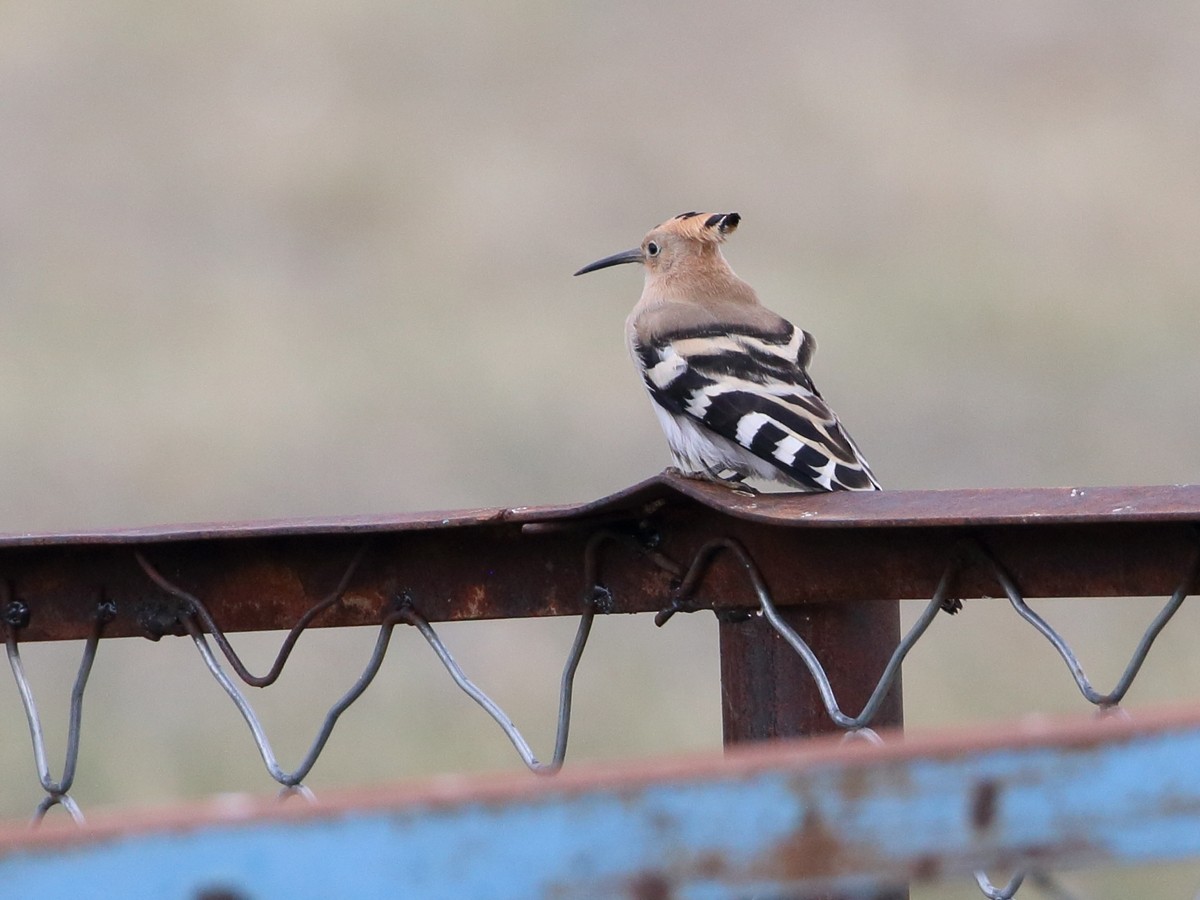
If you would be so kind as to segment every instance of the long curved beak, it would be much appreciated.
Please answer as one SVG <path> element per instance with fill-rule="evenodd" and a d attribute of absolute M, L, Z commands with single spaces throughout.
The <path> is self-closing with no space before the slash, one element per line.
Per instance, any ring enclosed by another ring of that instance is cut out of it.
<path fill-rule="evenodd" d="M 640 247 L 612 255 L 588 264 L 573 274 L 576 276 L 617 265 L 643 262 L 644 258 Z"/>

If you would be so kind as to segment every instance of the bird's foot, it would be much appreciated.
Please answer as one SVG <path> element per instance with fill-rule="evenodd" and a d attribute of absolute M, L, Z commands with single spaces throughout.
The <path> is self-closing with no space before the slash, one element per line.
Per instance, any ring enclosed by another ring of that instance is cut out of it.
<path fill-rule="evenodd" d="M 735 492 L 748 497 L 756 497 L 762 492 L 750 485 L 743 483 L 742 478 L 736 479 L 728 479 L 723 482 Z"/>
<path fill-rule="evenodd" d="M 743 482 L 747 475 L 728 469 L 720 469 L 713 467 L 706 467 L 701 471 L 684 471 L 673 467 L 667 471 L 682 477 L 717 484 L 727 487 L 740 494 L 751 497 L 758 496 L 760 491 Z"/>

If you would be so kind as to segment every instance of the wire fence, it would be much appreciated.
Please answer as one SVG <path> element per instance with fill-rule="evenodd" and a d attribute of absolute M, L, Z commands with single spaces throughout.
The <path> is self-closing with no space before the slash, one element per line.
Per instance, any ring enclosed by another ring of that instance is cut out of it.
<path fill-rule="evenodd" d="M 577 566 L 580 596 L 562 612 L 581 616 L 562 670 L 555 741 L 549 759 L 539 759 L 518 727 L 486 691 L 472 681 L 442 641 L 422 608 L 425 600 L 418 591 L 395 586 L 369 614 L 379 623 L 374 647 L 355 683 L 329 708 L 304 758 L 290 772 L 280 764 L 263 724 L 240 685 L 263 688 L 278 680 L 302 634 L 345 605 L 348 590 L 379 548 L 370 535 L 361 541 L 328 592 L 301 614 L 285 635 L 275 658 L 264 674 L 254 675 L 239 656 L 218 619 L 198 591 L 162 573 L 151 544 L 125 550 L 161 602 L 153 617 L 166 622 L 174 615 L 210 672 L 244 720 L 268 774 L 280 787 L 279 796 L 315 799 L 305 783 L 343 713 L 364 694 L 384 663 L 396 625 L 411 625 L 423 638 L 455 684 L 495 722 L 526 767 L 538 775 L 552 775 L 564 765 L 570 732 L 573 684 L 596 618 L 627 606 L 605 579 L 606 553 L 619 545 L 621 567 L 632 557 L 657 572 L 670 589 L 658 598 L 655 624 L 665 627 L 675 614 L 714 610 L 723 621 L 763 618 L 801 660 L 813 682 L 828 720 L 849 738 L 883 742 L 873 727 L 885 698 L 894 689 L 904 661 L 938 617 L 962 610 L 966 572 L 982 573 L 1025 624 L 1053 646 L 1084 699 L 1105 714 L 1118 710 L 1157 639 L 1200 578 L 1200 530 L 1186 523 L 1187 557 L 1168 564 L 1177 567 L 1176 587 L 1142 635 L 1116 684 L 1106 692 L 1094 687 L 1068 640 L 1030 606 L 1017 580 L 998 551 L 978 532 L 956 533 L 945 547 L 935 588 L 918 617 L 890 654 L 860 710 L 846 710 L 822 659 L 780 611 L 777 595 L 752 551 L 732 532 L 709 537 L 685 559 L 666 553 L 658 536 L 641 525 L 635 528 L 598 525 L 590 517 Z M 0 614 L 11 671 L 27 720 L 41 797 L 31 818 L 35 827 L 52 807 L 60 804 L 81 827 L 85 816 L 71 793 L 75 781 L 88 680 L 100 646 L 123 601 L 106 588 L 95 593 L 90 624 L 70 698 L 68 731 L 60 778 L 53 774 L 36 696 L 21 660 L 22 636 L 35 614 L 34 605 L 23 598 L 17 585 L 0 577 Z M 1046 870 L 1024 867 L 998 885 L 983 871 L 975 875 L 980 892 L 993 900 L 1015 897 L 1024 883 L 1034 884 L 1051 897 L 1071 896 Z M 731 561 L 754 603 L 722 607 L 703 597 L 702 590 L 720 559 Z M 138 615 L 148 620 L 144 598 Z"/>

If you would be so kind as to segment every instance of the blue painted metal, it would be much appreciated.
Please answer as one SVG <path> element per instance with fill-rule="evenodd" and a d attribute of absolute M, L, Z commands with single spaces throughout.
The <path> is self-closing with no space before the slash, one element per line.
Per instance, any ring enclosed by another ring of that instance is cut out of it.
<path fill-rule="evenodd" d="M 719 898 L 825 889 L 842 892 L 1031 863 L 1053 869 L 1100 863 L 1132 864 L 1200 855 L 1200 712 L 1132 721 L 1112 719 L 1006 730 L 1003 737 L 929 738 L 877 747 L 820 741 L 752 747 L 685 763 L 658 761 L 614 772 L 579 768 L 553 779 L 456 779 L 421 792 L 383 793 L 315 808 L 253 803 L 252 815 L 189 811 L 148 824 L 101 823 L 92 831 L 0 832 L 0 892 L 3 896 L 181 898 L 222 890 L 245 897 L 656 897 Z"/>

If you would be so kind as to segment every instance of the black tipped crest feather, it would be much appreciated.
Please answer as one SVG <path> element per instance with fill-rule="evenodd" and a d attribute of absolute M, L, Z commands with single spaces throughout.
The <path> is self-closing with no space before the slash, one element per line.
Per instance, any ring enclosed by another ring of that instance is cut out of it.
<path fill-rule="evenodd" d="M 710 228 L 716 227 L 720 233 L 726 234 L 735 230 L 740 222 L 740 214 L 735 212 L 723 214 L 712 214 L 704 223 L 705 227 Z"/>

